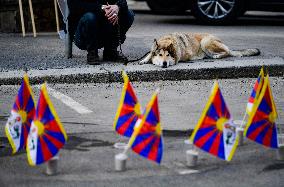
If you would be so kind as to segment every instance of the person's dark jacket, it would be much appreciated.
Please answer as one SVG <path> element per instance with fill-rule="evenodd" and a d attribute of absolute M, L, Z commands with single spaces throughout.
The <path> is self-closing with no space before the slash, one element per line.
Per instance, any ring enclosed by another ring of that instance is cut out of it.
<path fill-rule="evenodd" d="M 78 23 L 80 19 L 84 14 L 88 12 L 92 12 L 99 16 L 103 16 L 104 15 L 102 9 L 101 10 L 102 5 L 106 5 L 107 3 L 111 5 L 113 4 L 117 4 L 119 8 L 119 14 L 127 13 L 128 9 L 128 6 L 126 0 L 68 0 L 69 13 L 68 20 L 68 30 L 70 34 L 70 35 L 73 39 L 73 36 L 77 27 Z"/>

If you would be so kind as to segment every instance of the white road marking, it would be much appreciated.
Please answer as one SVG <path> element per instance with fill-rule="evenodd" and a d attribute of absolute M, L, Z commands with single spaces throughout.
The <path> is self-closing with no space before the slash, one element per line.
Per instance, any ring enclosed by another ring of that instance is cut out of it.
<path fill-rule="evenodd" d="M 184 164 L 180 162 L 173 162 L 170 164 L 165 164 L 164 162 L 163 166 L 171 170 L 172 170 L 177 173 L 181 175 L 186 175 L 198 173 L 201 171 L 194 169 L 190 169 Z"/>
<path fill-rule="evenodd" d="M 177 172 L 181 175 L 191 174 L 198 173 L 200 172 L 198 170 L 188 169 L 186 170 L 181 170 Z"/>
<path fill-rule="evenodd" d="M 86 114 L 94 112 L 90 110 L 86 107 L 77 102 L 70 97 L 59 92 L 55 90 L 49 86 L 47 84 L 48 93 L 65 104 L 66 105 L 80 114 Z"/>

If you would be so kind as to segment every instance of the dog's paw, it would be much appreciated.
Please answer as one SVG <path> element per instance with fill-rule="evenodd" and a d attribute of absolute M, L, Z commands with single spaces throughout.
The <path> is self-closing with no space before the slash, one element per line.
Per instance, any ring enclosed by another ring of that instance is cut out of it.
<path fill-rule="evenodd" d="M 144 60 L 142 60 L 137 63 L 140 65 L 147 64 L 148 62 Z"/>
<path fill-rule="evenodd" d="M 212 55 L 212 58 L 215 59 L 219 59 L 220 57 L 220 55 L 216 54 L 217 55 Z"/>
<path fill-rule="evenodd" d="M 149 54 L 147 56 L 140 61 L 139 62 L 140 65 L 145 64 L 150 64 L 151 62 L 151 56 L 153 55 Z"/>

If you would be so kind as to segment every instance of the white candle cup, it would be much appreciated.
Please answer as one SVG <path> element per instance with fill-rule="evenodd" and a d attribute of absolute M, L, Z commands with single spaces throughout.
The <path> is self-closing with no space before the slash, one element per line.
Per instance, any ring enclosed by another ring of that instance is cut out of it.
<path fill-rule="evenodd" d="M 118 142 L 114 144 L 114 146 L 116 149 L 125 150 L 127 148 L 127 144 L 122 142 Z"/>
<path fill-rule="evenodd" d="M 47 165 L 46 170 L 46 174 L 49 175 L 56 175 L 58 172 L 58 164 L 59 156 L 57 155 L 55 156 L 48 161 L 47 160 L 46 167 Z"/>
<path fill-rule="evenodd" d="M 128 158 L 126 154 L 122 153 L 118 153 L 120 154 L 115 155 L 115 171 L 125 171 L 126 169 L 126 164 L 127 158 Z"/>
<path fill-rule="evenodd" d="M 280 145 L 276 152 L 277 160 L 283 161 L 284 159 L 284 145 Z"/>
<path fill-rule="evenodd" d="M 198 156 L 198 152 L 194 150 L 187 150 L 186 153 L 186 159 L 187 163 L 186 163 L 188 167 L 193 167 L 197 166 Z"/>

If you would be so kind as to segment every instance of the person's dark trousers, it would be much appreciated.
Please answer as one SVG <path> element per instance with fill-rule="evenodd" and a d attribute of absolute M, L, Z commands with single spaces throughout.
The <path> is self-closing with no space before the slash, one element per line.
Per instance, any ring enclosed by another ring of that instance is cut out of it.
<path fill-rule="evenodd" d="M 91 12 L 85 13 L 81 18 L 78 24 L 77 28 L 75 32 L 74 42 L 77 47 L 83 50 L 87 50 L 89 51 L 102 48 L 103 46 L 105 50 L 112 49 L 116 49 L 119 44 L 119 40 L 118 35 L 120 35 L 120 40 L 122 44 L 126 38 L 126 33 L 131 26 L 134 20 L 134 13 L 130 10 L 126 13 L 121 13 L 119 16 L 119 25 L 114 26 L 110 23 L 108 21 L 103 15 L 97 15 Z M 119 33 L 118 31 L 119 28 Z"/>

